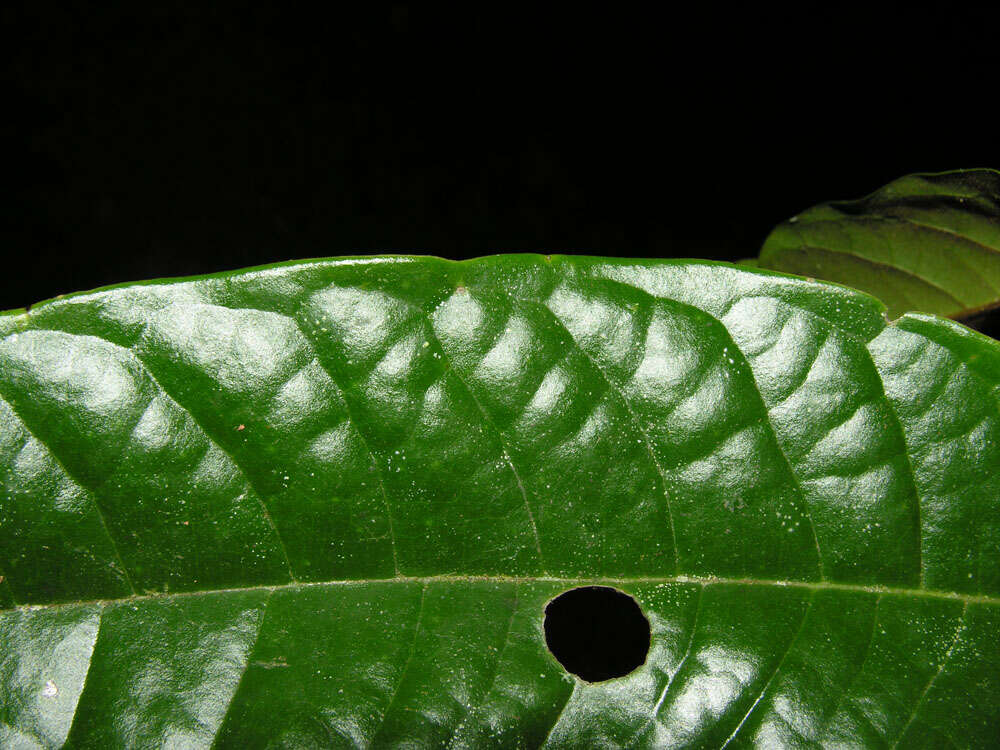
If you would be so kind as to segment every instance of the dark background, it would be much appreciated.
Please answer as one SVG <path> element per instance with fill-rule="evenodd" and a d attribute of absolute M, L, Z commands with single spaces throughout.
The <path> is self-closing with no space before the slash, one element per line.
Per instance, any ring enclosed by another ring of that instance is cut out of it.
<path fill-rule="evenodd" d="M 858 197 L 906 172 L 998 165 L 996 115 L 998 56 L 995 18 L 951 8 L 897 13 L 802 7 L 793 13 L 702 4 L 699 13 L 582 10 L 580 6 L 429 11 L 417 4 L 374 5 L 329 18 L 266 4 L 121 4 L 46 8 L 4 4 L 0 21 L 12 38 L 5 55 L 4 172 L 9 189 L 0 214 L 4 258 L 0 310 L 64 293 L 122 281 L 193 274 L 304 257 L 398 251 L 461 258 L 505 250 L 735 259 L 754 255 L 771 226 L 819 200 Z"/>

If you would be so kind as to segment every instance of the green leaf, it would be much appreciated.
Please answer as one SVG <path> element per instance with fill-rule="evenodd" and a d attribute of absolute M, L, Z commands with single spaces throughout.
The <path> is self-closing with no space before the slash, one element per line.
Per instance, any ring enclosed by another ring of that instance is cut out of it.
<path fill-rule="evenodd" d="M 915 314 L 887 326 L 880 302 L 850 289 L 722 264 L 498 255 L 465 263 L 406 257 L 314 261 L 171 282 L 155 282 L 72 296 L 0 318 L 0 745 L 98 747 L 540 746 L 994 746 L 1000 728 L 1000 346 L 953 322 Z M 635 597 L 650 623 L 653 641 L 645 664 L 620 679 L 590 684 L 569 675 L 547 650 L 542 627 L 545 602 L 568 588 L 599 581 Z"/>
<path fill-rule="evenodd" d="M 838 282 L 867 292 L 884 301 L 892 318 L 913 310 L 964 319 L 974 318 L 983 309 L 1000 305 L 1000 171 L 979 169 L 906 176 L 859 200 L 822 203 L 780 224 L 766 239 L 759 258 L 760 267 Z"/>

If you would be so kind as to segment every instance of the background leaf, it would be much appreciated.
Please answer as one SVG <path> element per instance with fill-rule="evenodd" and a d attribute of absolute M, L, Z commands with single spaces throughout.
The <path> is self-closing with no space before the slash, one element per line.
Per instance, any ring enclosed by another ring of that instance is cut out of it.
<path fill-rule="evenodd" d="M 815 206 L 777 226 L 765 241 L 759 260 L 760 267 L 838 282 L 867 292 L 884 301 L 892 318 L 911 310 L 965 319 L 974 317 L 984 308 L 1000 305 L 1000 172 L 984 168 L 931 174 L 916 174 L 901 178 L 860 200 L 831 202 Z"/>
<path fill-rule="evenodd" d="M 499 255 L 466 263 L 403 257 L 316 261 L 171 282 L 154 282 L 73 296 L 0 317 L 0 744 L 15 746 L 488 746 L 992 746 L 1000 732 L 1000 347 L 946 319 L 911 314 L 888 326 L 879 302 L 853 290 L 722 264 Z M 624 678 L 590 684 L 572 677 L 549 654 L 541 627 L 545 602 L 570 587 L 597 582 L 634 595 L 650 622 L 652 643 L 646 663 Z"/>

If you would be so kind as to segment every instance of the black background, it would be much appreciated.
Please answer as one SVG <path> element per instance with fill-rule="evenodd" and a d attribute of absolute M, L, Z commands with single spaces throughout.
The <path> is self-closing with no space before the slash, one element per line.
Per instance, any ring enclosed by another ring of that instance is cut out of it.
<path fill-rule="evenodd" d="M 998 52 L 993 17 L 952 8 L 895 12 L 802 6 L 795 12 L 702 5 L 699 11 L 584 10 L 577 6 L 430 11 L 418 4 L 366 5 L 337 16 L 311 16 L 286 4 L 108 4 L 67 7 L 3 5 L 0 20 L 12 40 L 7 49 L 3 134 L 8 192 L 2 207 L 3 284 L 0 310 L 113 282 L 208 272 L 303 257 L 400 251 L 461 258 L 506 250 L 736 259 L 753 255 L 773 224 L 820 200 L 859 197 L 903 173 L 998 165 L 996 115 Z"/>

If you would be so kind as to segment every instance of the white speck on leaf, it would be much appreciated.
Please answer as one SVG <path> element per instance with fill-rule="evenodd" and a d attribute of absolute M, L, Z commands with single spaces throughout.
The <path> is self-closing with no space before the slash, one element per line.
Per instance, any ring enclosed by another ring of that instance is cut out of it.
<path fill-rule="evenodd" d="M 45 684 L 42 690 L 42 695 L 46 697 L 55 697 L 58 693 L 58 689 L 56 685 L 52 680 L 48 680 Z"/>

